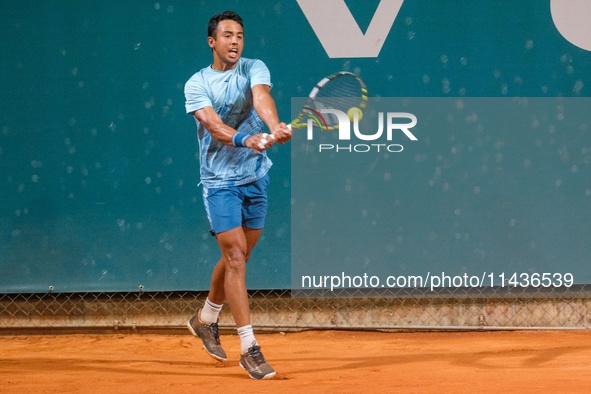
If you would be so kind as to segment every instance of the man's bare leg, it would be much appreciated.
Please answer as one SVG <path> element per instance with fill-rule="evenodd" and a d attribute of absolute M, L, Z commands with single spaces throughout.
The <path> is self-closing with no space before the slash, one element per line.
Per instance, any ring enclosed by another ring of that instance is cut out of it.
<path fill-rule="evenodd" d="M 215 267 L 212 274 L 210 290 L 208 296 L 209 300 L 217 304 L 222 304 L 226 300 L 224 283 L 225 281 L 225 260 L 223 256 L 218 262 Z M 248 262 L 252 250 L 257 243 L 263 229 L 253 229 L 242 226 L 242 229 L 246 238 L 247 246 L 245 261 Z"/>
<path fill-rule="evenodd" d="M 245 273 L 246 263 L 250 257 L 250 253 L 258 240 L 263 229 L 252 229 L 242 226 L 216 235 L 222 253 L 222 257 L 214 269 L 212 276 L 211 287 L 208 298 L 213 302 L 217 304 L 221 304 L 227 299 L 237 327 L 241 327 L 246 325 L 250 325 L 250 315 L 248 297 L 245 282 Z"/>

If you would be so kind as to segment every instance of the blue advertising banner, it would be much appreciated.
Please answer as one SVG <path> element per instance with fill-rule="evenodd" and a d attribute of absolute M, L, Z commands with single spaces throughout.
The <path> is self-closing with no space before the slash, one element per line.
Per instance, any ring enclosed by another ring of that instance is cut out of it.
<path fill-rule="evenodd" d="M 46 292 L 51 285 L 55 292 L 161 290 L 207 290 L 211 272 L 220 256 L 216 241 L 210 234 L 201 194 L 195 121 L 185 113 L 183 87 L 190 76 L 213 62 L 206 31 L 211 15 L 231 9 L 244 18 L 245 40 L 244 57 L 264 60 L 271 73 L 272 91 L 282 121 L 292 121 L 292 98 L 306 97 L 319 80 L 340 70 L 355 73 L 366 81 L 369 98 L 446 98 L 445 105 L 454 105 L 462 98 L 466 109 L 455 114 L 454 123 L 472 115 L 467 109 L 483 103 L 469 98 L 548 98 L 555 106 L 557 97 L 578 100 L 591 96 L 591 44 L 587 21 L 591 18 L 587 1 L 492 1 L 362 0 L 219 1 L 213 2 L 181 0 L 120 2 L 112 0 L 46 1 L 23 0 L 5 6 L 0 17 L 0 68 L 2 76 L 0 124 L 0 293 Z M 370 261 L 386 260 L 397 273 L 402 263 L 421 272 L 435 264 L 445 270 L 479 272 L 487 265 L 512 264 L 525 273 L 553 268 L 561 253 L 564 266 L 572 269 L 578 283 L 590 281 L 581 261 L 587 251 L 583 221 L 588 210 L 589 129 L 563 129 L 570 116 L 570 100 L 564 111 L 565 122 L 552 125 L 556 110 L 546 119 L 537 113 L 538 129 L 515 130 L 507 114 L 501 123 L 477 118 L 456 133 L 417 132 L 417 143 L 404 143 L 403 153 L 379 152 L 367 165 L 379 158 L 371 171 L 352 164 L 342 169 L 334 189 L 317 189 L 316 202 L 321 205 L 336 197 L 344 204 L 343 221 L 359 214 L 358 226 L 387 223 L 391 245 L 374 245 Z M 267 223 L 246 270 L 249 289 L 292 288 L 292 257 L 327 251 L 323 240 L 310 239 L 303 251 L 301 234 L 309 230 L 300 216 L 299 198 L 315 192 L 306 184 L 294 185 L 298 175 L 302 133 L 295 132 L 292 143 L 269 149 L 272 166 Z M 353 263 L 365 262 L 360 243 L 358 256 L 349 256 Z M 338 241 L 356 245 L 355 233 Z M 412 179 L 418 182 L 410 187 L 392 187 Z M 417 116 L 417 129 L 428 124 L 427 119 Z M 350 193 L 343 194 L 350 170 Z M 362 191 L 356 180 L 365 173 Z M 515 114 L 519 122 L 535 122 Z M 493 116 L 479 109 L 478 116 Z"/>

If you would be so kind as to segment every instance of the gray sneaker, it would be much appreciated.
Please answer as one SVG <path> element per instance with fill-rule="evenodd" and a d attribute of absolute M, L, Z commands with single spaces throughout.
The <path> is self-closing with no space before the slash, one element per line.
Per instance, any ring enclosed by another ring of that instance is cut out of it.
<path fill-rule="evenodd" d="M 202 340 L 206 352 L 218 361 L 226 361 L 227 357 L 225 352 L 221 346 L 219 335 L 219 330 L 217 322 L 208 325 L 201 322 L 200 320 L 201 308 L 197 314 L 188 321 L 187 325 L 192 334 L 198 337 Z"/>
<path fill-rule="evenodd" d="M 249 348 L 247 353 L 242 354 L 240 358 L 240 366 L 249 373 L 249 376 L 253 379 L 269 379 L 275 376 L 277 374 L 273 369 L 265 360 L 262 354 L 258 345 L 254 345 Z"/>

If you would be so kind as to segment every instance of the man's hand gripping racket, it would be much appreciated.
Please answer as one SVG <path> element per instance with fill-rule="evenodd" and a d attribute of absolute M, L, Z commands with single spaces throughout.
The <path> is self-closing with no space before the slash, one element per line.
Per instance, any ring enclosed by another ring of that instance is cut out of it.
<path fill-rule="evenodd" d="M 291 131 L 285 123 L 279 123 L 271 130 L 271 134 L 262 133 L 258 135 L 259 137 L 257 141 L 253 141 L 258 151 L 263 151 L 271 147 L 275 143 L 283 144 L 291 139 Z"/>

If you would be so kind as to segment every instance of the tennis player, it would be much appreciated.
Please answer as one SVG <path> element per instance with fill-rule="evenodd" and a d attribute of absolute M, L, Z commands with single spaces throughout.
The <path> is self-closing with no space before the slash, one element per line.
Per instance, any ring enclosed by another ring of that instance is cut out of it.
<path fill-rule="evenodd" d="M 244 42 L 243 20 L 235 12 L 227 11 L 211 17 L 208 28 L 208 42 L 213 54 L 213 63 L 192 76 L 185 85 L 186 111 L 196 119 L 200 149 L 200 171 L 204 202 L 209 221 L 223 255 L 213 270 L 210 290 L 205 304 L 188 323 L 189 330 L 203 341 L 204 348 L 215 359 L 224 361 L 228 358 L 220 343 L 218 328 L 219 315 L 223 302 L 227 300 L 241 340 L 240 366 L 246 370 L 252 379 L 268 379 L 275 375 L 273 368 L 265 361 L 251 325 L 248 298 L 245 282 L 245 266 L 264 226 L 267 209 L 268 172 L 272 164 L 265 151 L 275 143 L 283 144 L 291 139 L 291 133 L 286 124 L 279 121 L 274 100 L 270 94 L 271 83 L 269 71 L 263 61 L 241 58 Z M 262 133 L 265 123 L 272 134 Z"/>

